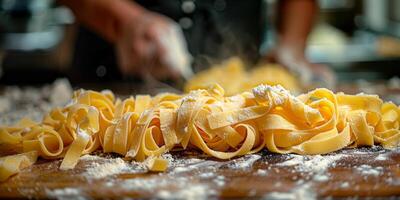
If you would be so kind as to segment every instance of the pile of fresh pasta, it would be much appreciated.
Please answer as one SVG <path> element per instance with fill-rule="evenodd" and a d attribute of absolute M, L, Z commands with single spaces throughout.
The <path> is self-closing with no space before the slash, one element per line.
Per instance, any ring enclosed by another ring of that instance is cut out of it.
<path fill-rule="evenodd" d="M 161 155 L 172 150 L 196 149 L 219 159 L 229 159 L 234 157 L 257 152 L 263 149 L 277 153 L 324 154 L 348 147 L 371 146 L 379 144 L 386 148 L 394 148 L 398 146 L 400 139 L 399 123 L 400 117 L 400 108 L 391 102 L 384 103 L 377 95 L 348 95 L 341 93 L 334 94 L 331 90 L 320 88 L 296 97 L 280 86 L 259 85 L 250 92 L 246 92 L 233 96 L 226 97 L 222 88 L 215 84 L 206 89 L 193 91 L 184 95 L 165 93 L 151 97 L 147 95 L 139 95 L 122 100 L 116 97 L 109 91 L 98 92 L 85 90 L 76 90 L 70 103 L 61 108 L 55 108 L 45 116 L 42 122 L 38 123 L 25 119 L 14 125 L 0 128 L 0 145 L 7 148 L 15 154 L 0 158 L 0 180 L 4 181 L 21 169 L 33 164 L 39 156 L 45 159 L 63 159 L 59 169 L 73 169 L 79 160 L 80 156 L 100 149 L 104 152 L 113 152 L 140 162 L 144 162 L 149 169 L 155 171 L 165 171 L 169 163 Z"/>

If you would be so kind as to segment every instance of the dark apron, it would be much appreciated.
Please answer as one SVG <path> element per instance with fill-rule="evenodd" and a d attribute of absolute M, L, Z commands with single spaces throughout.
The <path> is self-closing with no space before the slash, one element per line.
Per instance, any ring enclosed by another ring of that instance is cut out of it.
<path fill-rule="evenodd" d="M 190 52 L 194 57 L 194 70 L 199 71 L 213 63 L 218 62 L 231 56 L 239 56 L 251 63 L 256 62 L 259 57 L 259 49 L 262 38 L 264 28 L 263 13 L 266 9 L 262 9 L 263 5 L 261 0 L 203 0 L 191 1 L 196 5 L 194 9 L 185 10 L 182 5 L 189 0 L 137 0 L 136 2 L 149 10 L 160 13 L 167 16 L 181 24 L 188 46 Z M 94 33 L 83 27 L 79 31 L 74 56 L 73 65 L 73 69 L 71 77 L 76 81 L 105 81 L 120 80 L 122 76 L 118 69 L 113 46 L 105 41 Z"/>

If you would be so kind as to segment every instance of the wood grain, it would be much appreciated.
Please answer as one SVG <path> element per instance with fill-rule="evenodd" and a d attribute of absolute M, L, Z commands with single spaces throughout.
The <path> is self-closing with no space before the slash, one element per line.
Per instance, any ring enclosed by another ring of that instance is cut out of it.
<path fill-rule="evenodd" d="M 400 150 L 389 151 L 378 147 L 373 148 L 347 149 L 337 152 L 344 157 L 333 163 L 323 172 L 301 170 L 302 166 L 279 166 L 294 156 L 273 154 L 264 151 L 254 156 L 247 156 L 226 161 L 217 160 L 193 153 L 172 153 L 175 159 L 167 172 L 159 173 L 124 173 L 100 179 L 89 178 L 84 176 L 84 172 L 93 161 L 89 160 L 80 161 L 75 169 L 66 171 L 58 170 L 60 160 L 46 161 L 41 161 L 5 182 L 0 184 L 0 198 L 57 198 L 55 191 L 59 190 L 63 191 L 67 188 L 79 188 L 79 194 L 70 194 L 70 197 L 110 198 L 125 197 L 139 197 L 143 198 L 164 197 L 189 197 L 183 195 L 195 195 L 210 198 L 229 198 L 252 197 L 256 198 L 282 194 L 291 195 L 295 197 L 305 192 L 312 197 L 386 197 L 400 195 Z M 370 166 L 374 169 L 379 169 L 379 175 L 373 174 L 364 174 L 358 170 L 362 165 Z M 186 162 L 194 157 L 201 157 L 195 162 Z M 327 176 L 328 180 L 317 180 L 318 176 Z M 194 194 L 185 194 L 185 190 Z M 380 154 L 383 159 L 376 159 Z M 177 166 L 184 170 L 176 170 Z"/>

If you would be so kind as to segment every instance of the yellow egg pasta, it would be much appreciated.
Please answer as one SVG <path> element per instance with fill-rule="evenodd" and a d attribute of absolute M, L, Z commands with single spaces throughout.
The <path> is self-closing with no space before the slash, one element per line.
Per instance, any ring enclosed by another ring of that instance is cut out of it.
<path fill-rule="evenodd" d="M 247 91 L 251 91 L 251 89 L 261 84 L 276 85 L 280 85 L 292 92 L 297 93 L 301 91 L 301 88 L 299 83 L 295 76 L 278 64 L 260 64 L 249 70 L 246 70 L 245 64 L 239 57 L 232 57 L 219 64 L 214 65 L 207 69 L 198 73 L 185 83 L 184 91 L 187 92 L 197 89 L 205 89 L 214 84 L 215 83 L 219 84 L 224 89 L 227 96 L 235 95 Z"/>
<path fill-rule="evenodd" d="M 38 156 L 36 151 L 32 151 L 30 152 L 22 153 L 20 154 L 2 157 L 0 159 L 0 181 L 4 181 L 8 179 L 11 176 L 18 173 L 21 169 L 28 167 L 36 162 Z"/>
<path fill-rule="evenodd" d="M 263 149 L 280 154 L 293 153 L 308 155 L 329 153 L 345 148 L 380 145 L 386 148 L 394 148 L 400 145 L 400 107 L 390 102 L 384 103 L 377 95 L 348 95 L 341 93 L 336 94 L 327 89 L 320 88 L 298 96 L 294 96 L 281 86 L 259 85 L 250 92 L 246 92 L 233 96 L 226 97 L 224 89 L 218 85 L 213 85 L 206 89 L 194 90 L 184 95 L 166 93 L 155 96 L 139 95 L 122 100 L 116 97 L 109 91 L 100 92 L 81 90 L 75 92 L 70 103 L 62 108 L 55 108 L 46 115 L 41 123 L 36 123 L 25 118 L 13 126 L 4 126 L 0 128 L 0 145 L 4 145 L 17 154 L 0 158 L 0 180 L 4 181 L 21 169 L 34 163 L 38 156 L 45 159 L 63 158 L 60 169 L 72 169 L 78 162 L 80 156 L 100 149 L 104 152 L 113 152 L 137 161 L 144 162 L 150 171 L 166 171 L 169 162 L 162 158 L 163 154 L 171 150 L 197 149 L 211 156 L 221 159 L 229 159 L 234 157 L 257 152 Z"/>

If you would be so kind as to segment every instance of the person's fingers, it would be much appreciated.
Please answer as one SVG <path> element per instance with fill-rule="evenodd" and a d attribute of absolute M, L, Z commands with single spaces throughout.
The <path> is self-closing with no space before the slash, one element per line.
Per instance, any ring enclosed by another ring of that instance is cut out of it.
<path fill-rule="evenodd" d="M 138 55 L 135 54 L 135 51 L 129 49 L 129 47 L 128 47 L 123 50 L 122 58 L 119 59 L 121 59 L 125 62 L 122 63 L 122 69 L 124 74 L 129 75 L 134 75 L 136 72 L 137 74 L 137 68 L 139 59 Z"/>
<path fill-rule="evenodd" d="M 158 79 L 172 78 L 177 79 L 180 77 L 180 72 L 172 66 L 169 66 L 167 62 L 165 62 L 166 58 L 166 52 L 169 47 L 163 41 L 163 36 L 170 34 L 169 31 L 169 25 L 168 20 L 165 19 L 156 15 L 151 15 L 149 19 L 145 19 L 135 24 L 135 27 L 127 27 L 124 37 L 117 43 L 117 52 L 119 59 L 119 63 L 121 70 L 124 74 L 137 74 L 141 76 L 152 76 Z"/>
<path fill-rule="evenodd" d="M 117 45 L 116 51 L 117 50 L 118 61 L 118 65 L 123 74 L 127 74 L 130 73 L 129 60 L 129 56 L 127 56 L 128 52 L 125 46 L 121 44 L 122 45 Z"/>
<path fill-rule="evenodd" d="M 170 69 L 170 68 L 166 66 L 162 63 L 158 61 L 152 65 L 151 69 L 151 73 L 153 76 L 154 77 L 159 80 L 172 79 L 170 78 L 175 79 L 179 78 L 179 74 L 174 74 L 174 71 Z"/>
<path fill-rule="evenodd" d="M 155 55 L 156 53 L 155 58 L 157 63 L 158 64 L 154 66 L 159 68 L 160 69 L 156 69 L 156 73 L 159 77 L 163 79 L 170 78 L 177 80 L 180 78 L 180 73 L 175 67 L 170 65 L 167 61 L 167 57 L 168 41 L 165 41 L 173 34 L 171 31 L 171 27 L 166 25 L 167 24 L 163 24 L 163 25 L 153 28 L 149 34 L 149 37 L 153 42 L 156 48 Z"/>

